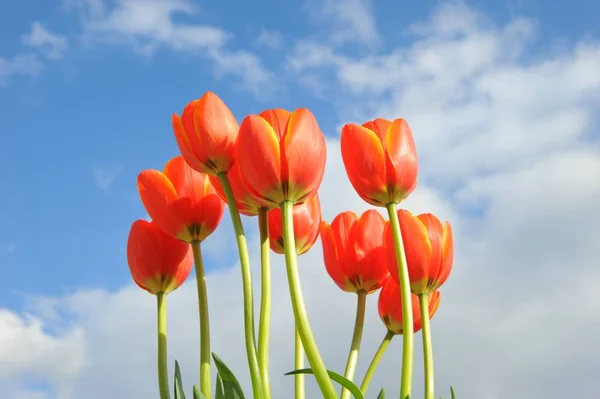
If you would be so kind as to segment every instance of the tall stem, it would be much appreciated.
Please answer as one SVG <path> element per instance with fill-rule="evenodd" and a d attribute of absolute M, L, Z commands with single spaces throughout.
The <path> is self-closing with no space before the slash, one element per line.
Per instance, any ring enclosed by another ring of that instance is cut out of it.
<path fill-rule="evenodd" d="M 401 387 L 400 399 L 404 399 L 411 394 L 413 366 L 414 335 L 411 292 L 407 265 L 403 242 L 395 203 L 391 203 L 386 206 L 388 213 L 393 236 L 399 275 L 402 306 L 403 330 L 403 347 L 402 364 Z"/>
<path fill-rule="evenodd" d="M 221 171 L 218 176 L 225 193 L 236 237 L 240 262 L 242 279 L 244 317 L 244 330 L 246 349 L 252 385 L 254 399 L 263 399 L 264 397 L 260 371 L 257 355 L 255 332 L 252 281 L 247 242 L 240 216 L 227 175 Z"/>
<path fill-rule="evenodd" d="M 297 262 L 297 256 L 294 237 L 293 220 L 293 202 L 289 201 L 285 201 L 281 205 L 283 220 L 284 244 L 285 252 L 286 268 L 291 299 L 296 325 L 308 359 L 316 379 L 325 399 L 337 399 L 338 397 L 334 387 L 329 377 L 323 361 L 320 355 L 310 327 L 304 302 Z"/>
<path fill-rule="evenodd" d="M 269 231 L 268 222 L 268 210 L 262 207 L 258 212 L 261 252 L 261 301 L 259 325 L 258 340 L 258 361 L 262 379 L 264 398 L 271 399 L 269 372 L 269 346 L 270 322 L 272 297 L 271 290 L 271 272 Z"/>
<path fill-rule="evenodd" d="M 167 362 L 167 320 L 166 295 L 163 291 L 156 294 L 157 300 L 157 321 L 158 343 L 158 377 L 160 397 L 162 399 L 170 399 L 169 380 Z"/>
<path fill-rule="evenodd" d="M 297 327 L 295 329 L 295 370 L 304 369 L 304 359 L 305 355 L 299 331 Z M 302 374 L 295 374 L 295 399 L 305 399 L 305 376 Z"/>
<path fill-rule="evenodd" d="M 359 353 L 362 337 L 365 316 L 366 300 L 366 291 L 359 291 L 357 294 L 357 306 L 354 330 L 344 376 L 348 379 L 352 381 L 353 379 L 358 361 Z M 351 394 L 346 388 L 342 388 L 341 399 L 349 399 Z"/>
<path fill-rule="evenodd" d="M 421 294 L 419 297 L 420 312 L 422 324 L 422 335 L 423 345 L 424 365 L 425 387 L 425 399 L 434 399 L 434 373 L 432 343 L 430 325 L 429 302 L 429 294 Z"/>
<path fill-rule="evenodd" d="M 199 310 L 200 332 L 200 387 L 202 394 L 208 398 L 212 398 L 211 391 L 211 362 L 210 339 L 209 314 L 208 297 L 207 293 L 206 280 L 201 250 L 201 245 L 200 241 L 195 240 L 191 242 L 195 266 L 197 287 Z"/>
<path fill-rule="evenodd" d="M 388 331 L 381 343 L 372 360 L 367 370 L 364 378 L 361 384 L 360 389 L 365 396 L 367 391 L 367 390 L 374 374 L 379 364 L 391 341 L 395 335 L 392 331 Z"/>

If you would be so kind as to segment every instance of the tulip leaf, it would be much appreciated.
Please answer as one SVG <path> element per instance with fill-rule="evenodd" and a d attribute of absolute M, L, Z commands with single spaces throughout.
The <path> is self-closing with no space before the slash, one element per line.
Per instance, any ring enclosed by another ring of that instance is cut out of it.
<path fill-rule="evenodd" d="M 185 393 L 184 393 L 182 381 L 180 369 L 177 359 L 175 362 L 174 387 L 174 398 L 177 399 L 185 399 Z"/>
<path fill-rule="evenodd" d="M 223 386 L 223 382 L 220 374 L 218 373 L 217 372 L 216 382 L 216 386 L 215 399 L 225 399 L 225 395 Z"/>
<path fill-rule="evenodd" d="M 196 399 L 207 399 L 205 395 L 203 395 L 198 386 L 199 385 L 193 385 L 193 398 Z"/>
<path fill-rule="evenodd" d="M 232 372 L 218 356 L 214 352 L 212 354 L 214 361 L 222 382 L 224 397 L 226 399 L 245 399 L 242 389 L 237 379 Z"/>
<path fill-rule="evenodd" d="M 385 399 L 385 390 L 383 387 L 382 389 L 379 394 L 378 393 L 377 399 Z"/>
<path fill-rule="evenodd" d="M 330 378 L 344 387 L 353 395 L 355 399 L 364 399 L 364 396 L 361 391 L 353 382 L 341 375 L 332 371 L 326 370 Z M 309 368 L 291 371 L 284 375 L 307 374 L 314 374 L 313 369 Z"/>
<path fill-rule="evenodd" d="M 453 388 L 454 387 L 450 386 L 451 395 L 451 399 L 456 399 L 455 393 Z"/>

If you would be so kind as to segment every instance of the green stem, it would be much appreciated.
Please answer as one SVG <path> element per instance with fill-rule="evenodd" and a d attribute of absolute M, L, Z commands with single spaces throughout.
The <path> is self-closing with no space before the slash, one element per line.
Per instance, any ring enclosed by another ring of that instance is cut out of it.
<path fill-rule="evenodd" d="M 295 370 L 299 370 L 304 368 L 304 359 L 305 355 L 300 335 L 298 328 L 295 328 Z M 305 376 L 302 374 L 295 374 L 295 399 L 305 399 Z"/>
<path fill-rule="evenodd" d="M 269 345 L 270 323 L 272 297 L 271 290 L 271 274 L 270 249 L 268 219 L 268 210 L 265 208 L 261 208 L 258 213 L 261 250 L 261 301 L 258 340 L 258 361 L 260 369 L 265 399 L 271 399 L 269 372 Z"/>
<path fill-rule="evenodd" d="M 402 365 L 401 388 L 400 399 L 404 399 L 411 394 L 413 366 L 414 335 L 411 292 L 407 265 L 403 242 L 395 203 L 391 203 L 386 206 L 388 213 L 393 236 L 399 275 L 402 306 L 403 330 L 403 346 Z"/>
<path fill-rule="evenodd" d="M 211 391 L 211 362 L 210 339 L 209 316 L 208 297 L 207 293 L 206 280 L 201 250 L 201 242 L 196 240 L 191 242 L 195 266 L 198 297 L 199 310 L 200 332 L 200 387 L 202 394 L 208 398 L 212 398 Z"/>
<path fill-rule="evenodd" d="M 354 330 L 344 376 L 348 379 L 352 381 L 353 379 L 358 361 L 359 353 L 362 337 L 365 316 L 366 300 L 366 291 L 359 291 L 357 294 L 357 306 Z M 341 399 L 349 399 L 351 394 L 346 388 L 342 388 Z"/>
<path fill-rule="evenodd" d="M 162 399 L 170 399 L 169 380 L 167 362 L 167 320 L 166 295 L 163 291 L 156 294 L 157 300 L 157 320 L 158 342 L 158 377 L 160 397 Z"/>
<path fill-rule="evenodd" d="M 425 387 L 425 399 L 434 399 L 434 380 L 433 357 L 430 323 L 429 306 L 429 294 L 421 294 L 419 297 L 420 312 L 422 324 L 422 335 L 423 345 L 424 365 Z"/>
<path fill-rule="evenodd" d="M 377 367 L 379 364 L 391 341 L 395 335 L 392 331 L 388 331 L 375 354 L 368 368 L 360 387 L 360 389 L 365 396 L 367 391 L 367 390 Z"/>
<path fill-rule="evenodd" d="M 294 237 L 293 220 L 293 201 L 285 201 L 281 205 L 283 220 L 283 230 L 286 266 L 289 287 L 294 315 L 297 328 L 308 359 L 318 384 L 323 394 L 324 399 L 337 399 L 338 397 L 334 387 L 328 375 L 327 370 L 320 355 L 311 330 L 303 298 L 301 285 L 297 262 L 297 255 Z"/>
<path fill-rule="evenodd" d="M 263 391 L 257 355 L 255 332 L 252 281 L 248 250 L 246 238 L 240 216 L 227 175 L 222 171 L 218 176 L 225 193 L 236 237 L 241 267 L 243 296 L 244 316 L 244 330 L 246 349 L 252 385 L 254 399 L 264 399 Z"/>

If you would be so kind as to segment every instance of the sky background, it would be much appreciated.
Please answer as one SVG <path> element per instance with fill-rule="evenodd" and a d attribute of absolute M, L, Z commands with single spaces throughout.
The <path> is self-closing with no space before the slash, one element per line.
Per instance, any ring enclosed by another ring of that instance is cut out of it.
<path fill-rule="evenodd" d="M 465 399 L 600 398 L 600 345 L 599 237 L 600 164 L 599 127 L 600 103 L 600 6 L 593 0 L 549 1 L 534 0 L 409 2 L 354 0 L 221 2 L 182 0 L 19 0 L 0 0 L 0 295 L 0 399 L 155 398 L 155 299 L 132 284 L 124 247 L 132 221 L 147 217 L 136 192 L 136 176 L 143 168 L 161 168 L 178 153 L 171 126 L 171 115 L 208 90 L 218 93 L 241 122 L 245 115 L 275 107 L 312 109 L 328 141 L 328 164 L 320 194 L 324 219 L 330 222 L 340 211 L 369 209 L 348 183 L 340 156 L 339 135 L 342 124 L 380 118 L 406 117 L 415 136 L 420 163 L 419 186 L 403 206 L 415 212 L 432 212 L 453 224 L 456 244 L 454 272 L 443 288 L 440 307 L 432 322 L 438 395 L 447 395 L 451 383 Z M 242 334 L 241 283 L 229 215 L 206 243 L 213 349 L 232 367 L 244 385 L 249 388 Z M 310 321 L 328 367 L 342 372 L 350 341 L 356 297 L 340 291 L 325 273 L 319 243 L 299 260 Z M 196 384 L 198 340 L 194 284 L 186 284 L 169 297 L 170 358 L 181 362 L 186 385 Z M 271 361 L 275 398 L 292 397 L 292 379 L 281 375 L 292 369 L 293 327 L 282 259 L 275 255 L 272 352 L 279 356 Z M 394 340 L 372 385 L 371 398 L 382 385 L 393 398 L 398 394 L 401 340 Z M 376 294 L 369 297 L 366 332 L 357 375 L 361 377 L 386 330 L 376 314 Z M 258 262 L 256 219 L 245 218 L 254 270 Z M 415 397 L 422 393 L 421 361 L 416 353 Z M 309 397 L 319 397 L 314 384 L 309 382 Z"/>

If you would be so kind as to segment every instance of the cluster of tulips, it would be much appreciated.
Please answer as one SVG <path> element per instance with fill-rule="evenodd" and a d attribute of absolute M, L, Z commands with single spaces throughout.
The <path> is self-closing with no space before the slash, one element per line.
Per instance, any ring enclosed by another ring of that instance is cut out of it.
<path fill-rule="evenodd" d="M 296 331 L 294 375 L 295 399 L 305 399 L 305 374 L 313 374 L 324 398 L 363 399 L 380 360 L 394 335 L 403 335 L 400 399 L 411 398 L 414 332 L 423 331 L 425 399 L 434 399 L 433 359 L 429 323 L 441 300 L 438 289 L 449 276 L 453 261 L 453 241 L 451 227 L 431 214 L 414 215 L 396 207 L 416 188 L 418 164 L 413 136 L 406 121 L 378 119 L 360 125 L 347 123 L 341 132 L 341 151 L 348 178 L 359 196 L 373 206 L 386 208 L 389 222 L 374 208 L 359 216 L 349 211 L 340 213 L 330 224 L 322 220 L 318 193 L 326 163 L 326 141 L 312 113 L 303 107 L 292 112 L 277 108 L 248 116 L 239 125 L 231 111 L 216 94 L 208 92 L 186 105 L 181 116 L 172 115 L 173 130 L 181 155 L 169 161 L 163 171 L 145 170 L 139 174 L 137 184 L 141 199 L 152 221 L 136 220 L 131 227 L 127 249 L 128 262 L 134 282 L 157 297 L 158 356 L 158 382 L 161 399 L 171 399 L 167 369 L 166 296 L 181 285 L 195 264 L 200 320 L 200 381 L 193 388 L 194 399 L 228 399 L 245 398 L 240 384 L 225 363 L 210 351 L 209 305 L 201 245 L 218 227 L 227 204 L 231 216 L 238 248 L 242 280 L 245 346 L 252 386 L 252 398 L 272 399 L 269 366 L 269 342 L 271 295 L 270 250 L 284 255 Z M 319 235 L 322 243 L 325 269 L 341 290 L 357 294 L 356 321 L 345 372 L 341 375 L 326 368 L 314 339 L 305 307 L 298 266 L 298 256 L 312 248 Z M 364 323 L 366 296 L 379 291 L 378 310 L 387 332 L 360 385 L 353 383 Z M 252 279 L 247 243 L 240 215 L 258 216 L 261 248 L 260 313 L 256 340 Z M 174 399 L 185 398 L 179 368 L 175 363 Z M 212 387 L 211 366 L 213 360 L 217 371 L 216 382 Z M 303 366 L 306 355 L 311 368 Z M 339 394 L 333 382 L 341 385 Z M 383 388 L 377 398 L 385 397 Z"/>

